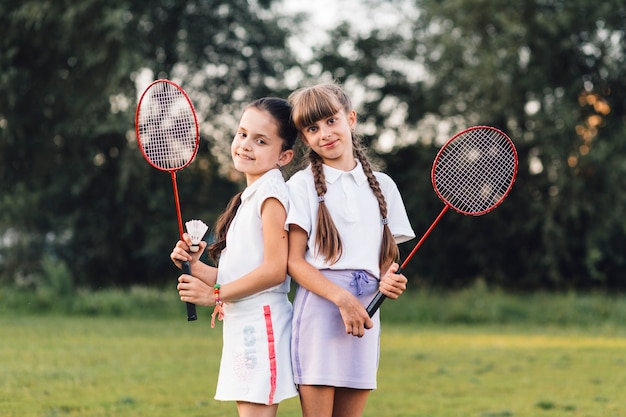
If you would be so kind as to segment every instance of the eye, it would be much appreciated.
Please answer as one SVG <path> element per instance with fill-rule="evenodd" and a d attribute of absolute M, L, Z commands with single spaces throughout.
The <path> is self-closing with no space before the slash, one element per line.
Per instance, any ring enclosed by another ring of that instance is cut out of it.
<path fill-rule="evenodd" d="M 317 126 L 310 126 L 305 130 L 308 132 L 313 133 L 317 132 L 318 129 Z"/>
<path fill-rule="evenodd" d="M 266 144 L 266 140 L 263 138 L 259 138 L 254 141 L 258 144 L 262 145 Z"/>
<path fill-rule="evenodd" d="M 337 118 L 333 116 L 333 117 L 328 118 L 327 121 L 328 124 L 332 124 L 336 123 L 337 119 Z"/>
<path fill-rule="evenodd" d="M 246 138 L 247 136 L 247 134 L 245 132 L 241 131 L 236 133 L 238 134 L 237 135 L 241 137 L 242 138 Z"/>

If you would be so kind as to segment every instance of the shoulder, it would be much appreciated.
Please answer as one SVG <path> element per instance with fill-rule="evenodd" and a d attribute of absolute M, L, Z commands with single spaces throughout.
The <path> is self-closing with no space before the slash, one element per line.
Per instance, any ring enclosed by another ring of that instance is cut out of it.
<path fill-rule="evenodd" d="M 265 179 L 258 189 L 257 194 L 262 202 L 263 201 L 268 198 L 276 198 L 286 207 L 289 197 L 288 189 L 281 173 L 281 175 L 274 175 Z"/>
<path fill-rule="evenodd" d="M 263 194 L 279 194 L 287 191 L 287 186 L 283 178 L 279 178 L 273 177 L 275 178 L 270 178 L 262 184 L 259 190 Z"/>
<path fill-rule="evenodd" d="M 299 182 L 308 181 L 313 178 L 312 177 L 312 172 L 309 165 L 309 167 L 303 169 L 298 171 L 291 176 L 287 182 L 287 184 L 297 183 Z"/>
<path fill-rule="evenodd" d="M 375 171 L 373 172 L 376 177 L 378 181 L 382 181 L 391 182 L 393 183 L 393 179 L 387 174 L 383 172 L 377 171 Z"/>
<path fill-rule="evenodd" d="M 397 186 L 395 182 L 388 174 L 381 172 L 375 171 L 374 174 L 380 185 L 383 190 L 388 189 L 397 189 Z"/>
<path fill-rule="evenodd" d="M 288 185 L 290 191 L 293 190 L 304 190 L 308 187 L 312 186 L 314 184 L 313 177 L 310 167 L 308 167 L 293 174 L 287 182 L 287 187 Z"/>

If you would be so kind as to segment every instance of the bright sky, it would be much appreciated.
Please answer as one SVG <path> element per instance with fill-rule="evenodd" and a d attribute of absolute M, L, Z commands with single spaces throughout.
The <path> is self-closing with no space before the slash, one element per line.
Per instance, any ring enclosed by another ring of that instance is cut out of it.
<path fill-rule="evenodd" d="M 310 54 L 308 48 L 314 44 L 319 44 L 327 41 L 326 31 L 332 28 L 343 20 L 343 16 L 351 17 L 351 13 L 345 12 L 350 9 L 355 10 L 361 9 L 358 5 L 358 0 L 346 0 L 342 1 L 332 0 L 317 0 L 313 1 L 291 0 L 283 0 L 282 13 L 286 14 L 307 13 L 310 17 L 306 24 L 306 27 L 301 27 L 304 36 L 292 39 L 292 44 L 295 50 L 304 58 L 309 58 Z"/>
<path fill-rule="evenodd" d="M 389 27 L 399 31 L 398 22 L 415 12 L 413 3 L 409 1 L 396 1 L 392 3 L 379 0 L 377 7 L 373 7 L 368 0 L 317 0 L 313 1 L 291 0 L 282 0 L 283 12 L 287 14 L 301 12 L 307 13 L 310 17 L 309 23 L 310 27 L 304 28 L 308 38 L 301 41 L 306 42 L 320 43 L 327 40 L 323 32 L 332 28 L 342 21 L 347 21 L 353 24 L 357 28 L 361 28 L 364 32 L 374 27 Z"/>
<path fill-rule="evenodd" d="M 291 0 L 283 0 L 285 12 L 307 12 L 311 17 L 311 23 L 315 26 L 324 29 L 329 29 L 344 17 L 354 21 L 357 14 L 362 15 L 364 7 L 361 5 L 359 0 L 346 0 L 342 1 L 332 0 L 317 0 L 313 1 Z"/>
<path fill-rule="evenodd" d="M 329 40 L 325 32 L 332 28 L 342 21 L 347 21 L 352 24 L 353 28 L 366 33 L 374 27 L 381 29 L 386 29 L 400 33 L 405 30 L 404 36 L 411 36 L 410 28 L 402 22 L 409 18 L 417 18 L 417 13 L 413 0 L 396 0 L 392 2 L 381 0 L 316 0 L 312 1 L 294 0 L 282 0 L 282 6 L 276 3 L 280 7 L 283 14 L 294 14 L 298 12 L 306 13 L 310 16 L 310 20 L 300 28 L 302 34 L 291 39 L 291 44 L 295 51 L 305 58 L 310 58 L 311 54 L 310 47 L 317 44 L 323 44 Z M 383 150 L 388 149 L 395 143 L 395 134 L 390 131 L 387 135 L 383 134 L 379 138 L 378 146 Z M 364 90 L 358 86 L 353 85 L 349 88 L 352 100 L 357 107 L 363 98 Z M 394 114 L 403 120 L 403 113 L 405 109 L 399 107 Z M 369 129 L 364 124 L 361 129 Z M 387 103 L 392 106 L 396 103 Z M 372 3 L 377 4 L 375 8 Z"/>
<path fill-rule="evenodd" d="M 403 2 L 395 1 L 393 5 L 388 2 L 382 1 L 374 2 L 366 0 L 317 0 L 313 1 L 291 0 L 283 0 L 283 5 L 285 12 L 305 12 L 311 15 L 311 20 L 314 25 L 321 28 L 327 29 L 335 25 L 338 21 L 345 20 L 369 27 L 376 25 L 392 25 L 400 18 L 399 14 L 407 13 L 406 6 L 410 6 L 411 2 Z M 370 3 L 380 3 L 375 7 Z"/>

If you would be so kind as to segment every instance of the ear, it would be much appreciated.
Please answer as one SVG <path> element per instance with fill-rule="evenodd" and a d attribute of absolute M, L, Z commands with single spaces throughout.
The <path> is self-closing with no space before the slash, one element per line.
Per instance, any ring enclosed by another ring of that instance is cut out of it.
<path fill-rule="evenodd" d="M 287 165 L 292 160 L 294 155 L 294 151 L 292 150 L 285 150 L 287 151 L 282 151 L 280 156 L 279 157 L 279 164 L 281 167 Z"/>
<path fill-rule="evenodd" d="M 347 115 L 348 124 L 349 124 L 351 131 L 354 131 L 356 127 L 357 121 L 357 115 L 356 111 L 352 110 Z"/>

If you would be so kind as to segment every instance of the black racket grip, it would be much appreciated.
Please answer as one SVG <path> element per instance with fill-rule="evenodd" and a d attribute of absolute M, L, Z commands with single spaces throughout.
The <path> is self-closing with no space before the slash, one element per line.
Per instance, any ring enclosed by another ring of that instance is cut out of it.
<path fill-rule="evenodd" d="M 377 293 L 370 303 L 367 307 L 366 309 L 370 318 L 372 317 L 382 304 L 383 302 L 387 297 L 379 291 Z"/>
<path fill-rule="evenodd" d="M 195 304 L 187 302 L 186 304 L 187 314 L 187 320 L 189 321 L 193 321 L 197 320 L 197 317 L 196 308 Z M 191 275 L 191 271 L 190 264 L 188 261 L 183 261 L 181 265 L 183 273 L 189 275 Z"/>
<path fill-rule="evenodd" d="M 373 316 L 380 307 L 384 301 L 387 297 L 379 291 L 378 291 L 374 298 L 372 300 L 369 304 L 366 309 L 370 318 Z M 402 268 L 400 266 L 395 273 L 395 274 L 399 274 L 402 272 Z"/>

